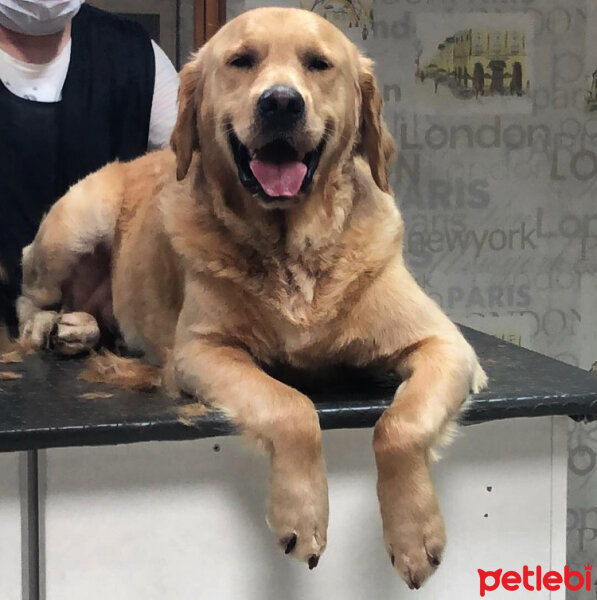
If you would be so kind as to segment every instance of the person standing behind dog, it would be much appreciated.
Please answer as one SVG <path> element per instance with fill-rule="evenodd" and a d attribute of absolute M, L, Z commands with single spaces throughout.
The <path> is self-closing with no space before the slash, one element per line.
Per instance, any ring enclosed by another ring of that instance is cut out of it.
<path fill-rule="evenodd" d="M 0 320 L 15 328 L 16 322 L 14 303 L 19 292 L 21 251 L 34 237 L 42 217 L 72 184 L 111 161 L 133 159 L 152 149 L 166 146 L 176 119 L 178 74 L 166 55 L 137 24 L 84 4 L 84 0 L 0 0 L 0 263 L 4 276 L 0 281 Z"/>

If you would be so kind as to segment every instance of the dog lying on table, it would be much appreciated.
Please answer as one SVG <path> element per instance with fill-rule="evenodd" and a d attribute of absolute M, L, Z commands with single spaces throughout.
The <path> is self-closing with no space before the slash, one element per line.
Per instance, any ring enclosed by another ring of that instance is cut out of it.
<path fill-rule="evenodd" d="M 118 330 L 128 348 L 142 351 L 149 362 L 170 365 L 177 388 L 228 414 L 248 439 L 264 445 L 271 457 L 268 522 L 284 552 L 314 567 L 325 548 L 328 519 L 328 495 L 318 416 L 308 397 L 266 374 L 259 366 L 277 362 L 305 368 L 333 365 L 381 365 L 403 377 L 393 402 L 374 428 L 373 444 L 378 470 L 378 492 L 386 548 L 393 566 L 411 588 L 418 588 L 440 563 L 446 536 L 428 466 L 432 449 L 442 442 L 469 395 L 485 386 L 486 378 L 473 350 L 456 327 L 414 281 L 402 258 L 403 223 L 386 178 L 394 145 L 381 116 L 382 101 L 370 61 L 336 28 L 315 14 L 296 9 L 264 8 L 246 12 L 223 27 L 182 70 L 178 117 L 170 149 L 149 154 L 129 163 L 112 163 L 73 186 L 44 219 L 34 242 L 23 250 L 24 283 L 18 309 L 23 342 L 39 348 L 51 343 L 63 354 L 74 354 L 94 346 L 102 331 Z"/>

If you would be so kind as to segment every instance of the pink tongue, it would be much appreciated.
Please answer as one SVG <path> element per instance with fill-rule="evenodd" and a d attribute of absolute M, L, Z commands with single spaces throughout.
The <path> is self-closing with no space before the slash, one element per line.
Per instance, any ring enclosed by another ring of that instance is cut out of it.
<path fill-rule="evenodd" d="M 265 192 L 269 196 L 275 197 L 284 196 L 297 196 L 307 171 L 307 167 L 304 163 L 297 161 L 288 162 L 281 164 L 270 163 L 256 159 L 249 162 L 251 170 Z"/>

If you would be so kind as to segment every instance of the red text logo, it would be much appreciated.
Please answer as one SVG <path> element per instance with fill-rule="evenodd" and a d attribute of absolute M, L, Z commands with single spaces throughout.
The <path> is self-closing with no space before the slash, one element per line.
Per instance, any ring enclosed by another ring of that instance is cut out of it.
<path fill-rule="evenodd" d="M 480 596 L 484 597 L 487 592 L 491 592 L 501 588 L 508 591 L 515 591 L 521 588 L 531 591 L 539 591 L 543 589 L 550 591 L 558 591 L 563 584 L 567 590 L 577 591 L 584 588 L 589 591 L 591 590 L 591 575 L 592 565 L 586 564 L 584 572 L 571 570 L 567 565 L 562 573 L 554 570 L 544 571 L 540 565 L 531 570 L 527 565 L 523 566 L 522 572 L 497 570 L 491 571 L 478 570 L 480 581 Z"/>

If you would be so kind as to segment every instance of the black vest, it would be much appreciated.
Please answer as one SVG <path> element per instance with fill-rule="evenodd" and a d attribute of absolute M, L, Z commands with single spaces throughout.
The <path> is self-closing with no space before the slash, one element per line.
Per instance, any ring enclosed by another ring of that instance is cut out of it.
<path fill-rule="evenodd" d="M 8 281 L 0 284 L 0 321 L 15 322 L 13 304 L 19 290 L 21 274 L 20 265 L 22 248 L 33 240 L 42 217 L 56 200 L 74 183 L 114 159 L 129 160 L 146 153 L 155 75 L 155 60 L 150 40 L 140 26 L 84 4 L 72 22 L 72 43 L 70 63 L 59 103 L 44 103 L 22 99 L 12 94 L 0 81 L 0 263 L 8 275 Z"/>

